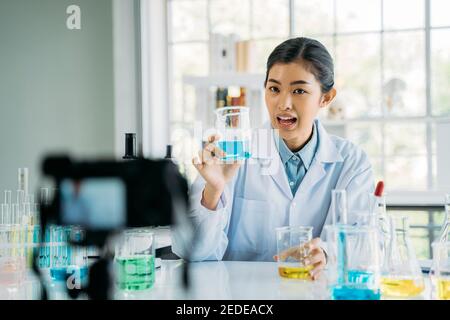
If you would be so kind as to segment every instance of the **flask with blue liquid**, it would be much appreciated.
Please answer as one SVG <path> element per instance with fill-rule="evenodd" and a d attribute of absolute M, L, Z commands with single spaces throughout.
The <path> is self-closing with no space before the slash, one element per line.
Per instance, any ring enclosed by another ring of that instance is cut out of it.
<path fill-rule="evenodd" d="M 347 198 L 345 190 L 332 190 L 331 212 L 332 224 L 325 228 L 326 232 L 328 261 L 328 275 L 330 286 L 331 299 L 336 300 L 379 300 L 381 295 L 380 286 L 380 256 L 377 229 L 373 224 L 369 223 L 349 225 L 347 219 Z"/>

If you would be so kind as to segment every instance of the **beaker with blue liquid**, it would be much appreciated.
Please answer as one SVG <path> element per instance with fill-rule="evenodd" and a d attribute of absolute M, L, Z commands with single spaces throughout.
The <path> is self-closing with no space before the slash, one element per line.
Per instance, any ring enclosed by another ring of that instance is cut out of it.
<path fill-rule="evenodd" d="M 84 230 L 76 226 L 50 226 L 50 241 L 48 244 L 50 251 L 50 277 L 55 281 L 66 281 L 69 277 L 74 276 L 77 281 L 83 282 L 86 280 L 88 273 L 87 252 L 87 248 L 73 245 L 71 242 L 81 242 L 85 235 Z"/>
<path fill-rule="evenodd" d="M 330 257 L 335 257 L 334 261 L 330 261 L 329 267 L 330 291 L 332 300 L 378 300 L 381 298 L 380 283 L 380 254 L 377 229 L 371 226 L 354 226 L 340 224 L 326 227 L 327 247 L 330 252 Z"/>
<path fill-rule="evenodd" d="M 224 107 L 216 110 L 216 128 L 220 136 L 217 146 L 225 152 L 225 156 L 220 160 L 228 161 L 243 160 L 251 158 L 251 131 L 248 107 L 236 106 L 232 106 L 230 107 Z"/>

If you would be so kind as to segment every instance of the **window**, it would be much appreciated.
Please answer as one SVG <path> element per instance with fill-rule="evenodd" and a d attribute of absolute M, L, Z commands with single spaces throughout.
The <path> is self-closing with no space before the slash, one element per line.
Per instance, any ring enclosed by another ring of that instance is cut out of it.
<path fill-rule="evenodd" d="M 431 245 L 435 239 L 438 239 L 441 231 L 441 227 L 445 220 L 445 211 L 432 209 L 415 211 L 401 210 L 388 210 L 388 213 L 394 215 L 399 215 L 408 216 L 409 224 L 410 227 L 409 232 L 411 242 L 415 250 L 418 259 L 431 259 L 432 255 Z"/>
<path fill-rule="evenodd" d="M 254 58 L 257 72 L 264 74 L 266 59 L 275 46 L 289 37 L 306 36 L 318 39 L 326 46 L 334 58 L 338 98 L 335 103 L 344 106 L 345 118 L 338 121 L 328 119 L 326 112 L 320 115 L 329 131 L 341 133 L 364 149 L 370 157 L 376 178 L 384 180 L 389 192 L 437 190 L 436 122 L 450 119 L 450 24 L 449 14 L 450 2 L 445 0 L 207 0 L 169 0 L 168 5 L 169 39 L 172 102 L 171 111 L 172 139 L 175 155 L 181 158 L 193 156 L 180 152 L 181 147 L 196 142 L 187 135 L 198 112 L 205 112 L 196 109 L 196 95 L 193 89 L 182 85 L 182 75 L 208 75 L 209 37 L 211 33 L 236 33 L 244 40 L 253 40 L 255 44 Z"/>

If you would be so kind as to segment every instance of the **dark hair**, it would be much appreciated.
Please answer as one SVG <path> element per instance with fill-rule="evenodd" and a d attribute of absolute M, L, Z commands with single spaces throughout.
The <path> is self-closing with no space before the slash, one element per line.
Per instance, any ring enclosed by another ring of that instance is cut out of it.
<path fill-rule="evenodd" d="M 287 40 L 280 44 L 273 50 L 268 59 L 267 64 L 266 78 L 264 84 L 266 86 L 269 72 L 273 65 L 277 63 L 282 63 L 301 62 L 316 78 L 321 84 L 321 89 L 323 93 L 330 91 L 334 85 L 334 67 L 333 60 L 329 53 L 323 44 L 316 40 L 304 37 L 299 37 Z"/>

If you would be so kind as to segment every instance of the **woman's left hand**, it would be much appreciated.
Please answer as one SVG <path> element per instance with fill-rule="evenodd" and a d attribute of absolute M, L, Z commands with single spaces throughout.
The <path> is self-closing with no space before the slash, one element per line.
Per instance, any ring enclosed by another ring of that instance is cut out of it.
<path fill-rule="evenodd" d="M 326 256 L 323 250 L 320 246 L 321 242 L 320 238 L 313 238 L 309 243 L 305 245 L 309 250 L 309 254 L 304 261 L 306 265 L 312 265 L 313 269 L 310 272 L 311 278 L 316 281 L 320 276 L 326 264 Z"/>
<path fill-rule="evenodd" d="M 321 242 L 320 238 L 314 238 L 309 242 L 304 245 L 301 249 L 297 247 L 289 249 L 281 253 L 281 260 L 286 260 L 287 257 L 290 256 L 297 260 L 302 261 L 307 266 L 312 265 L 312 269 L 310 273 L 312 280 L 318 280 L 326 264 L 326 256 L 323 250 L 320 246 Z M 309 253 L 305 258 L 303 254 L 306 250 Z M 273 257 L 277 262 L 279 258 L 277 255 Z"/>

